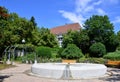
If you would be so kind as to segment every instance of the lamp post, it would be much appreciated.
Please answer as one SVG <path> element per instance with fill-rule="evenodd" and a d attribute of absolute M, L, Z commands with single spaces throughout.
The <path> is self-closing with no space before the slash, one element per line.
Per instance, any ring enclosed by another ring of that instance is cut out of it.
<path fill-rule="evenodd" d="M 22 56 L 24 56 L 24 49 L 25 39 L 22 39 L 23 47 L 22 52 L 23 52 Z"/>
<path fill-rule="evenodd" d="M 25 56 L 24 55 L 24 49 L 25 39 L 22 39 L 23 49 L 22 47 L 22 52 L 21 56 Z M 22 63 L 23 61 L 23 57 L 22 58 Z"/>
<path fill-rule="evenodd" d="M 22 39 L 22 43 L 25 43 L 25 39 Z"/>

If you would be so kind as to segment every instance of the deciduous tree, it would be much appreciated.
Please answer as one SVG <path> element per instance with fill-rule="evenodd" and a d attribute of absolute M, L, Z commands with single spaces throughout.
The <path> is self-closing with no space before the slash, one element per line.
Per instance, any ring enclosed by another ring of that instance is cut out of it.
<path fill-rule="evenodd" d="M 94 15 L 85 21 L 85 25 L 84 26 L 88 33 L 90 39 L 90 43 L 91 42 L 95 41 L 93 42 L 99 42 L 103 43 L 106 47 L 107 51 L 114 51 L 116 49 L 116 45 L 119 44 L 115 41 L 112 40 L 116 40 L 116 38 L 114 32 L 114 28 L 113 30 L 114 27 L 112 23 L 110 21 L 108 17 L 109 16 L 104 15 L 106 16 L 102 16 Z M 114 45 L 114 49 L 113 47 Z M 113 42 L 115 43 L 112 43 Z"/>

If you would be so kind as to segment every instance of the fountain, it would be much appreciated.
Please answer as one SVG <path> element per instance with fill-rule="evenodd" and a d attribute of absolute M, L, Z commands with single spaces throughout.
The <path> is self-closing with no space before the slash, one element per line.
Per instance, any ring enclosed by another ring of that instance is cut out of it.
<path fill-rule="evenodd" d="M 96 78 L 101 77 L 105 75 L 107 71 L 107 67 L 105 65 L 99 64 L 83 63 L 36 63 L 32 65 L 31 70 L 32 74 L 35 75 L 42 77 L 50 78 L 59 79 L 81 79 L 92 78 Z"/>

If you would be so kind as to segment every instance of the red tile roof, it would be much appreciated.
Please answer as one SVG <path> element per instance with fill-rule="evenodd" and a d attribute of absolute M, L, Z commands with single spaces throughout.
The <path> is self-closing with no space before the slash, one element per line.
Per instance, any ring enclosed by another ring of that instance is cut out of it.
<path fill-rule="evenodd" d="M 67 24 L 62 26 L 58 26 L 50 29 L 50 32 L 54 34 L 63 34 L 68 32 L 66 31 L 73 30 L 80 30 L 81 29 L 81 25 L 80 27 L 79 23 L 75 23 L 71 24 Z"/>

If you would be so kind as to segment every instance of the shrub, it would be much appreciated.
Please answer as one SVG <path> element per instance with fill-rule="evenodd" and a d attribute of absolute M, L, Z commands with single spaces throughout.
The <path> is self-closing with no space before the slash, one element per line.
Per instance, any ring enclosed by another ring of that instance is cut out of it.
<path fill-rule="evenodd" d="M 58 52 L 60 48 L 56 47 L 55 48 L 51 48 L 52 56 L 50 57 L 54 58 L 58 58 L 59 56 L 58 57 Z"/>
<path fill-rule="evenodd" d="M 98 43 L 94 43 L 92 46 L 91 45 L 89 50 L 90 52 L 90 56 L 93 57 L 101 57 L 106 53 L 106 49 L 104 45 L 105 44 L 103 44 L 99 42 Z"/>
<path fill-rule="evenodd" d="M 22 61 L 22 63 L 26 63 L 27 60 L 30 64 L 30 60 L 32 62 L 34 62 L 35 58 L 35 54 L 31 53 L 29 54 L 27 54 L 21 57 L 19 57 L 18 56 L 17 61 Z"/>
<path fill-rule="evenodd" d="M 59 63 L 62 61 L 61 58 L 52 58 L 48 61 L 51 62 L 58 62 L 56 63 L 60 62 Z"/>
<path fill-rule="evenodd" d="M 37 47 L 36 50 L 37 56 L 43 58 L 51 58 L 51 53 L 52 55 L 51 50 L 49 47 L 40 46 L 42 47 Z"/>
<path fill-rule="evenodd" d="M 53 53 L 57 53 L 58 52 L 60 48 L 58 47 L 54 47 L 56 48 L 52 48 L 51 50 Z"/>
<path fill-rule="evenodd" d="M 25 63 L 27 59 L 27 55 L 25 55 L 21 57 L 18 57 L 17 61 L 18 59 L 18 61 L 21 60 L 23 64 L 24 63 Z"/>
<path fill-rule="evenodd" d="M 28 62 L 29 61 L 34 61 L 35 59 L 35 54 L 26 54 Z"/>
<path fill-rule="evenodd" d="M 74 44 L 68 44 L 67 46 L 62 52 L 60 56 L 62 57 L 60 58 L 67 59 L 80 59 L 78 58 L 83 57 L 83 55 L 80 49 Z"/>
<path fill-rule="evenodd" d="M 56 63 L 60 62 L 59 63 L 62 61 L 61 58 L 49 58 L 51 59 L 45 58 L 39 58 L 41 57 L 37 58 L 37 62 L 39 63 L 43 63 L 50 62 L 48 63 L 53 62 L 58 62 Z"/>
<path fill-rule="evenodd" d="M 65 48 L 60 48 L 57 53 L 59 57 L 60 56 L 61 58 L 61 54 L 64 49 Z"/>
<path fill-rule="evenodd" d="M 116 60 L 120 60 L 120 51 L 115 51 L 117 52 L 112 52 L 108 53 L 105 55 L 104 56 L 105 59 Z"/>
<path fill-rule="evenodd" d="M 22 61 L 23 55 L 22 57 L 20 56 L 18 57 L 16 57 L 15 61 Z"/>
<path fill-rule="evenodd" d="M 119 45 L 116 49 L 116 51 L 120 51 L 120 47 Z"/>

